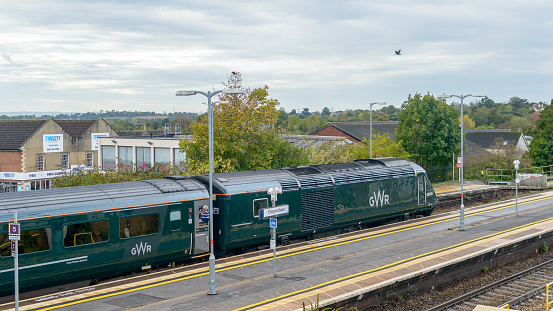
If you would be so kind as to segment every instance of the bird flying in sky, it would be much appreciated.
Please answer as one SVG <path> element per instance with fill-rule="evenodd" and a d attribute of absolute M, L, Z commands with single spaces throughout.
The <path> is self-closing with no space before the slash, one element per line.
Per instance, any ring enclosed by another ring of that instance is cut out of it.
<path fill-rule="evenodd" d="M 401 49 L 398 50 L 394 52 L 396 53 L 394 54 L 399 55 L 403 55 L 401 53 Z"/>

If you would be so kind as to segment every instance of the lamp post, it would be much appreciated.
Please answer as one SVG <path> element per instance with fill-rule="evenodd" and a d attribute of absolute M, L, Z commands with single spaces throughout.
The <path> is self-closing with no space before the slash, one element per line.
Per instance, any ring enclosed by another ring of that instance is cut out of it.
<path fill-rule="evenodd" d="M 519 160 L 515 160 L 513 163 L 515 167 L 516 172 L 515 175 L 516 194 L 516 202 L 515 206 L 516 216 L 518 216 L 518 187 L 520 180 L 518 176 L 518 171 L 520 162 Z"/>
<path fill-rule="evenodd" d="M 463 142 L 464 138 L 463 115 L 463 99 L 469 97 L 486 97 L 486 94 L 476 93 L 464 95 L 456 95 L 448 94 L 438 95 L 437 98 L 448 98 L 455 97 L 460 99 L 461 101 L 460 115 L 461 115 L 461 163 L 460 173 L 461 189 L 461 194 L 460 215 L 460 231 L 465 231 L 464 222 L 464 197 L 463 193 L 464 171 L 464 154 L 463 150 L 464 150 Z"/>
<path fill-rule="evenodd" d="M 208 124 L 209 158 L 209 216 L 210 214 L 209 225 L 210 253 L 209 260 L 209 274 L 210 278 L 209 283 L 210 287 L 207 295 L 216 295 L 217 293 L 215 285 L 215 262 L 213 236 L 213 221 L 214 217 L 213 210 L 213 173 L 214 169 L 213 160 L 213 129 L 212 106 L 211 97 L 219 93 L 226 94 L 243 94 L 244 90 L 236 88 L 232 88 L 230 89 L 204 92 L 198 91 L 177 91 L 175 96 L 190 96 L 198 94 L 204 95 L 208 101 Z"/>
<path fill-rule="evenodd" d="M 375 103 L 370 103 L 370 158 L 372 158 L 372 122 L 372 109 L 373 105 L 384 105 L 387 103 L 383 102 L 373 102 Z"/>

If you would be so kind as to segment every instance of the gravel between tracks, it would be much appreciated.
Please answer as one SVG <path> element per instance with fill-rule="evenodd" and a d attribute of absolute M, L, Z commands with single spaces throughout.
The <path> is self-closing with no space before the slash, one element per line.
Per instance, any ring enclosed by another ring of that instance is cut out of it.
<path fill-rule="evenodd" d="M 535 265 L 553 258 L 553 254 L 550 252 L 543 254 L 533 254 L 519 261 L 514 262 L 502 267 L 498 267 L 491 270 L 487 273 L 483 272 L 475 276 L 467 278 L 458 282 L 437 287 L 437 288 L 414 292 L 402 297 L 396 297 L 394 299 L 365 310 L 379 310 L 402 311 L 424 310 L 449 300 L 477 289 L 492 282 L 498 281 L 511 275 L 529 268 Z M 529 303 L 523 303 L 520 310 L 530 311 L 539 310 L 544 311 L 544 300 L 534 299 L 535 304 Z"/>

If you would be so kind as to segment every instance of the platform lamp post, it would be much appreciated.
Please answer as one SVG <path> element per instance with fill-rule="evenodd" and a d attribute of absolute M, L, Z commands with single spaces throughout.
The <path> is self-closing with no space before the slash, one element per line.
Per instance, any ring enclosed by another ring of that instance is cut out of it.
<path fill-rule="evenodd" d="M 515 160 L 513 163 L 516 171 L 515 176 L 516 195 L 516 202 L 515 206 L 516 216 L 518 216 L 518 186 L 520 182 L 519 176 L 518 175 L 518 171 L 520 162 L 519 160 Z"/>
<path fill-rule="evenodd" d="M 461 192 L 460 216 L 460 231 L 465 231 L 464 222 L 464 197 L 463 193 L 464 171 L 464 145 L 463 147 L 464 141 L 463 112 L 463 99 L 469 97 L 486 97 L 486 94 L 476 93 L 464 95 L 456 95 L 448 94 L 438 95 L 437 98 L 448 98 L 455 97 L 460 99 L 461 101 L 460 116 L 461 114 L 461 143 L 460 141 L 461 149 L 461 166 L 460 170 Z"/>
<path fill-rule="evenodd" d="M 244 90 L 237 88 L 231 88 L 222 90 L 204 92 L 198 91 L 177 91 L 175 96 L 190 96 L 198 94 L 204 95 L 208 101 L 208 130 L 209 152 L 209 216 L 210 214 L 209 225 L 210 253 L 209 260 L 209 288 L 208 295 L 214 295 L 218 294 L 215 285 L 215 262 L 213 236 L 213 221 L 214 217 L 213 210 L 213 173 L 214 169 L 213 158 L 213 127 L 212 106 L 211 97 L 219 93 L 226 94 L 243 94 Z M 222 104 L 227 102 L 218 102 Z"/>
<path fill-rule="evenodd" d="M 370 140 L 370 157 L 372 160 L 372 135 L 372 109 L 373 105 L 384 105 L 387 103 L 385 102 L 373 102 L 375 103 L 370 103 Z"/>

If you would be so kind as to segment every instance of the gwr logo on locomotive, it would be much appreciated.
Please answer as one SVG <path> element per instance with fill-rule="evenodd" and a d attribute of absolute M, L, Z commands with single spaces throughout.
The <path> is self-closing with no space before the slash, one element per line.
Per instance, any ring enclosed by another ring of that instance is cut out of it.
<path fill-rule="evenodd" d="M 141 241 L 139 246 L 139 244 L 135 244 L 135 248 L 134 246 L 131 250 L 131 253 L 134 257 L 135 255 L 138 256 L 143 255 L 152 251 L 151 249 L 151 245 L 148 245 L 148 243 L 146 241 L 143 245 Z"/>
<path fill-rule="evenodd" d="M 369 203 L 371 207 L 377 206 L 376 207 L 377 209 L 379 206 L 382 207 L 383 207 L 384 204 L 389 204 L 389 195 L 385 194 L 385 191 L 382 191 L 381 193 L 380 189 L 378 192 L 373 192 L 373 197 L 372 195 L 369 199 Z"/>

